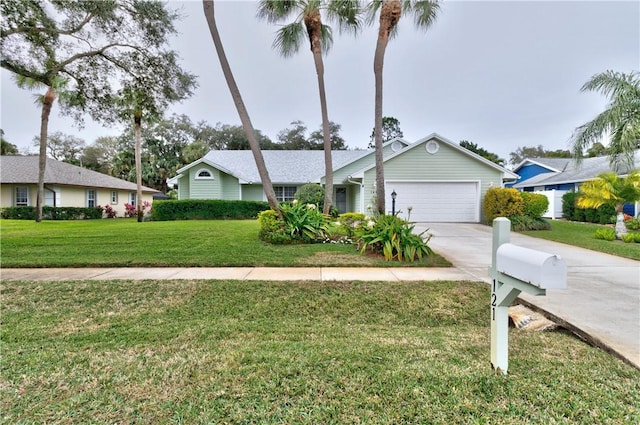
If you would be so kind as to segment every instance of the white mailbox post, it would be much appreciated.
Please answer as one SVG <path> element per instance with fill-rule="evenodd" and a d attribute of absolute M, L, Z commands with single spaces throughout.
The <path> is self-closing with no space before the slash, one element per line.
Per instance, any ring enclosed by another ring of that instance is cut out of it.
<path fill-rule="evenodd" d="M 567 268 L 565 262 L 559 256 L 514 245 L 510 243 L 510 220 L 500 216 L 493 221 L 492 263 L 489 273 L 492 280 L 491 307 L 491 363 L 497 374 L 507 374 L 508 364 L 508 308 L 519 294 L 522 291 L 535 295 L 546 295 L 546 289 L 566 289 L 566 282 Z"/>

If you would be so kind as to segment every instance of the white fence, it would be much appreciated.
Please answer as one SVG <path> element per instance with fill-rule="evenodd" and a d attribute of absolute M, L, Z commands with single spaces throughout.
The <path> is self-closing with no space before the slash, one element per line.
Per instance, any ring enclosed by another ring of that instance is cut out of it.
<path fill-rule="evenodd" d="M 549 202 L 549 206 L 547 210 L 542 217 L 554 219 L 562 218 L 562 196 L 569 191 L 565 190 L 548 190 L 546 191 L 537 191 L 534 193 L 542 194 L 546 196 Z"/>

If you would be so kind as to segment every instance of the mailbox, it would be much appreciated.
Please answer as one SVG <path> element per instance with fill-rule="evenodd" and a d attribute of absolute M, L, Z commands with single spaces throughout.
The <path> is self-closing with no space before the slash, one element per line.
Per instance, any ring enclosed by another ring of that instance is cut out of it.
<path fill-rule="evenodd" d="M 535 250 L 514 245 L 510 243 L 504 243 L 498 247 L 496 255 L 496 271 L 543 289 L 565 289 L 566 285 L 567 267 L 563 259 L 559 256 Z"/>

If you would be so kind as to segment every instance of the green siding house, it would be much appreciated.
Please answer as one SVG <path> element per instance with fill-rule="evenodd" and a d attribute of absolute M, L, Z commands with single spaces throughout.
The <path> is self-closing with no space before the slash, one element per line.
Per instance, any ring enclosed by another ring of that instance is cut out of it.
<path fill-rule="evenodd" d="M 434 133 L 413 143 L 409 143 L 402 139 L 395 139 L 384 144 L 386 208 L 391 210 L 392 205 L 390 193 L 396 191 L 396 210 L 403 217 L 416 222 L 478 222 L 482 220 L 481 203 L 487 189 L 491 187 L 502 187 L 504 182 L 517 179 L 517 175 Z M 179 199 L 266 200 L 251 151 L 216 151 L 210 152 L 202 158 L 178 170 L 178 175 L 170 180 L 178 185 Z M 373 150 L 333 151 L 334 187 L 333 201 L 340 212 L 370 212 L 375 192 L 375 159 Z M 322 151 L 262 151 L 277 196 L 280 201 L 291 201 L 298 187 L 307 183 L 324 183 L 324 155 Z"/>

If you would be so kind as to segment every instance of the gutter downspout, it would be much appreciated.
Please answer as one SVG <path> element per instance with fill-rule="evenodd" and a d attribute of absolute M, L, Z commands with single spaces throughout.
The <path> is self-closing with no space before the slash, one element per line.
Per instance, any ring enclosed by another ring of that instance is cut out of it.
<path fill-rule="evenodd" d="M 349 175 L 346 180 L 347 182 L 352 184 L 359 185 L 360 189 L 360 210 L 359 212 L 364 214 L 364 184 L 361 182 L 357 182 L 353 180 L 351 175 Z"/>
<path fill-rule="evenodd" d="M 56 202 L 56 194 L 55 190 L 51 188 L 44 185 L 44 189 L 45 189 L 53 193 L 53 206 L 54 208 L 57 207 Z M 44 203 L 43 204 L 44 206 Z"/>

